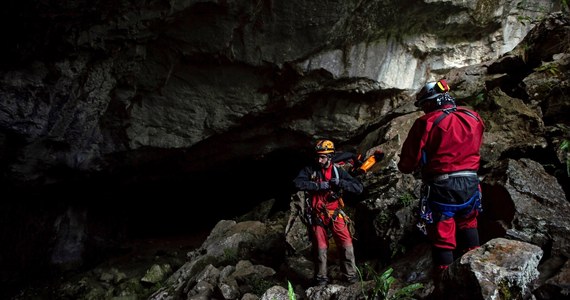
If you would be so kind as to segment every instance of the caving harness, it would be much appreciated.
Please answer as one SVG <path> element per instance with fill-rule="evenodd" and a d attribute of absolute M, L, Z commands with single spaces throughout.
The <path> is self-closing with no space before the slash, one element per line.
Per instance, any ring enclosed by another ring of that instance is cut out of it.
<path fill-rule="evenodd" d="M 420 192 L 420 205 L 419 209 L 420 215 L 420 220 L 417 225 L 419 229 L 423 234 L 427 234 L 426 224 L 430 224 L 434 223 L 434 218 L 432 210 L 435 210 L 443 215 L 435 218 L 437 222 L 443 216 L 450 218 L 454 217 L 457 212 L 464 211 L 468 214 L 474 209 L 477 209 L 480 213 L 482 210 L 482 196 L 479 189 L 464 203 L 458 204 L 441 203 L 436 201 L 428 201 L 431 192 L 430 183 L 440 181 L 446 180 L 453 177 L 464 177 L 473 176 L 477 177 L 477 173 L 473 171 L 459 171 L 457 172 L 443 174 L 430 178 L 424 178 Z M 479 119 L 472 113 L 464 109 L 458 109 L 454 107 L 442 110 L 443 113 L 433 122 L 432 129 L 447 116 L 451 113 L 458 112 L 464 113 L 479 121 Z M 421 165 L 427 165 L 427 156 L 425 150 L 422 149 L 422 158 Z M 471 208 L 467 210 L 468 207 L 472 207 Z"/>
<path fill-rule="evenodd" d="M 443 215 L 450 218 L 454 216 L 456 212 L 471 206 L 470 212 L 473 208 L 482 211 L 481 198 L 481 194 L 478 189 L 466 202 L 459 204 L 442 203 L 435 201 L 428 202 L 430 194 L 430 187 L 429 183 L 423 183 L 421 188 L 420 205 L 420 217 L 426 224 L 430 224 L 434 222 L 432 211 L 432 209 L 439 211 Z M 444 180 L 453 177 L 477 176 L 477 172 L 467 171 L 461 171 L 438 176 Z M 432 180 L 436 182 L 440 180 Z"/>
<path fill-rule="evenodd" d="M 316 208 L 316 211 L 313 211 L 311 196 L 305 196 L 305 215 L 306 223 L 310 226 L 316 225 L 324 227 L 327 231 L 329 239 L 332 235 L 332 224 L 339 219 L 343 219 L 353 239 L 357 239 L 354 236 L 354 226 L 353 222 L 343 209 L 344 207 L 344 202 L 342 198 L 342 190 L 335 191 L 331 190 L 327 192 L 326 201 L 330 202 L 333 201 L 338 201 L 340 206 L 333 210 L 328 210 L 325 203 L 321 203 L 321 206 Z M 322 175 L 318 175 L 316 170 L 311 176 L 312 181 L 317 181 L 322 178 Z M 333 164 L 333 170 L 334 178 L 339 178 L 337 166 Z"/>

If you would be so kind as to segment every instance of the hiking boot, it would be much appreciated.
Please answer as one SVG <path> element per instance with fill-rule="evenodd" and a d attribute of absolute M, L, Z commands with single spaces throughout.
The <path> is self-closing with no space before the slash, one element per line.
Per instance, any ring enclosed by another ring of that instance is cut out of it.
<path fill-rule="evenodd" d="M 347 281 L 349 284 L 353 284 L 358 282 L 359 280 L 357 276 L 355 275 L 351 275 L 353 276 L 347 276 L 346 282 Z"/>
<path fill-rule="evenodd" d="M 447 272 L 446 272 L 449 267 L 448 265 L 439 265 L 434 267 L 433 274 L 433 280 L 434 288 L 433 295 L 434 295 L 436 299 L 441 299 L 442 296 L 444 291 L 443 290 L 442 282 L 445 277 Z"/>

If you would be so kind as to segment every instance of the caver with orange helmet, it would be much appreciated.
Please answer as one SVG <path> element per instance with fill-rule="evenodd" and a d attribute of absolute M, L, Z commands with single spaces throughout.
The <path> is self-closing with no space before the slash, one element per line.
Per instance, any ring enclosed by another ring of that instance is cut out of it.
<path fill-rule="evenodd" d="M 329 246 L 329 232 L 331 233 L 337 246 L 342 249 L 341 268 L 345 280 L 351 283 L 357 282 L 358 276 L 356 269 L 352 237 L 349 228 L 351 224 L 350 219 L 343 210 L 344 203 L 342 199 L 343 192 L 358 194 L 362 193 L 363 189 L 362 183 L 352 176 L 345 169 L 335 166 L 332 162 L 332 157 L 335 152 L 335 145 L 331 140 L 323 139 L 317 141 L 314 148 L 317 158 L 314 163 L 304 167 L 293 181 L 296 188 L 306 193 L 305 206 L 305 221 L 311 232 L 311 238 L 315 252 L 315 270 L 314 279 L 317 284 L 323 285 L 328 283 L 327 253 Z"/>
<path fill-rule="evenodd" d="M 315 146 L 315 151 L 317 155 L 317 157 L 316 158 L 319 164 L 322 168 L 329 168 L 332 163 L 332 157 L 334 153 L 335 149 L 334 144 L 332 141 L 328 140 L 324 139 L 326 140 L 318 140 Z M 328 182 L 323 182 L 324 185 L 328 184 Z"/>

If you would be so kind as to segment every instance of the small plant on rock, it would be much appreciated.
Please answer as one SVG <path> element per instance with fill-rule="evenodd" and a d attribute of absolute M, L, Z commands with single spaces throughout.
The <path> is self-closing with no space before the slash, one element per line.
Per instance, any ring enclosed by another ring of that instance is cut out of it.
<path fill-rule="evenodd" d="M 413 202 L 415 198 L 413 195 L 408 192 L 404 193 L 405 194 L 400 195 L 399 199 L 401 204 L 405 207 L 406 207 L 410 206 Z"/>
<path fill-rule="evenodd" d="M 288 282 L 288 295 L 290 300 L 296 300 L 295 293 L 291 283 L 290 282 L 289 280 Z"/>
<path fill-rule="evenodd" d="M 560 145 L 559 148 L 566 157 L 566 162 L 565 160 L 566 166 L 566 171 L 569 178 L 570 176 L 570 140 L 563 140 Z"/>
<path fill-rule="evenodd" d="M 402 288 L 396 290 L 392 293 L 390 293 L 392 285 L 396 280 L 392 275 L 393 268 L 388 268 L 381 274 L 376 273 L 368 264 L 368 271 L 372 276 L 375 283 L 371 293 L 372 299 L 389 300 L 395 300 L 414 299 L 414 292 L 424 286 L 420 283 L 416 283 L 408 285 Z"/>

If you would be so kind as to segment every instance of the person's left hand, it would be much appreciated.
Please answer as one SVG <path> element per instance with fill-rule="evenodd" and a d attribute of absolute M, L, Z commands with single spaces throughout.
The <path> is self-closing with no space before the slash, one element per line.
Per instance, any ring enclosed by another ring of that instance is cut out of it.
<path fill-rule="evenodd" d="M 340 179 L 338 178 L 331 178 L 330 180 L 330 184 L 333 186 L 338 186 L 340 182 Z"/>
<path fill-rule="evenodd" d="M 329 181 L 324 181 L 317 183 L 318 185 L 318 189 L 321 190 L 326 190 L 330 189 L 330 185 Z"/>

